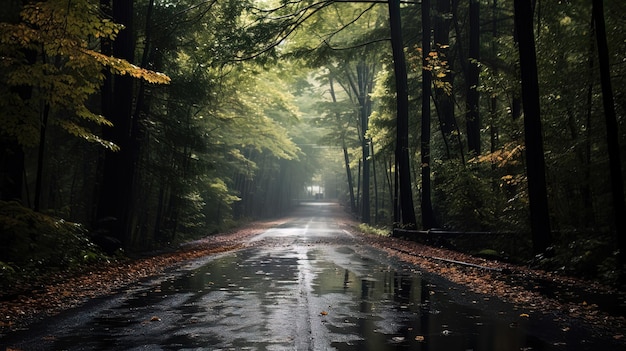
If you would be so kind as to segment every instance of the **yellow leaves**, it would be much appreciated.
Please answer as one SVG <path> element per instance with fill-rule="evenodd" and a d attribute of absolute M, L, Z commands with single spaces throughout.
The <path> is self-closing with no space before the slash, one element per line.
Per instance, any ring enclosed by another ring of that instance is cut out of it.
<path fill-rule="evenodd" d="M 171 80 L 168 76 L 162 73 L 152 71 L 136 66 L 125 60 L 102 54 L 93 50 L 83 49 L 82 51 L 93 58 L 102 65 L 108 68 L 113 74 L 125 75 L 127 74 L 135 78 L 146 80 L 151 83 L 162 84 L 168 84 Z"/>
<path fill-rule="evenodd" d="M 530 316 L 529 314 L 525 313 L 521 313 L 519 316 L 523 318 L 529 318 Z"/>
<path fill-rule="evenodd" d="M 63 111 L 59 121 L 54 121 L 71 134 L 99 144 L 111 150 L 118 150 L 117 146 L 98 137 L 80 124 L 81 119 L 110 127 L 111 123 L 101 116 L 90 111 L 85 105 L 88 99 L 99 90 L 103 80 L 102 67 L 107 68 L 113 73 L 124 74 L 156 84 L 166 84 L 171 81 L 166 75 L 141 68 L 126 61 L 104 55 L 87 47 L 92 46 L 94 38 L 104 38 L 113 39 L 124 27 L 102 16 L 98 3 L 90 0 L 59 0 L 30 3 L 24 6 L 20 14 L 21 23 L 0 23 L 0 64 L 7 73 L 0 84 L 32 89 L 32 94 L 27 101 L 15 93 L 3 95 L 0 107 L 3 112 L 1 127 L 3 131 L 16 137 L 23 146 L 37 144 L 38 124 L 29 122 L 36 119 L 42 106 L 49 106 L 53 112 Z M 32 50 L 36 58 L 36 62 L 28 62 L 24 53 Z"/>
<path fill-rule="evenodd" d="M 478 156 L 474 160 L 480 163 L 489 163 L 494 164 L 498 167 L 505 167 L 511 165 L 519 165 L 524 147 L 524 145 L 517 145 L 514 143 L 510 143 L 505 145 L 500 149 L 490 153 Z"/>
<path fill-rule="evenodd" d="M 425 337 L 421 335 L 417 335 L 415 338 L 415 341 L 422 342 L 426 341 L 425 340 Z"/>

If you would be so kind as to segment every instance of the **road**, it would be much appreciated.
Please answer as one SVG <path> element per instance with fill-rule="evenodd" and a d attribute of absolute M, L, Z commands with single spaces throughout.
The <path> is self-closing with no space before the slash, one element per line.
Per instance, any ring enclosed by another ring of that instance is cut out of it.
<path fill-rule="evenodd" d="M 494 298 L 474 294 L 439 277 L 423 272 L 417 267 L 400 262 L 367 245 L 340 227 L 337 220 L 341 210 L 336 204 L 315 202 L 301 205 L 290 220 L 251 239 L 248 248 L 198 260 L 176 270 L 125 289 L 112 296 L 93 300 L 87 304 L 9 336 L 0 342 L 0 349 L 23 350 L 377 350 L 488 350 L 610 350 L 613 344 L 595 339 L 582 327 L 570 324 L 566 329 L 549 315 L 530 318 L 521 311 Z"/>

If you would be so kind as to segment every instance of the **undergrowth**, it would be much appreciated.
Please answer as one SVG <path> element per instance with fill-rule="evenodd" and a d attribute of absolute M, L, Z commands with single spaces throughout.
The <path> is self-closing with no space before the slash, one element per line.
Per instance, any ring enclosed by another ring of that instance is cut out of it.
<path fill-rule="evenodd" d="M 374 227 L 367 224 L 362 223 L 358 225 L 358 229 L 363 233 L 371 235 L 384 236 L 390 236 L 392 231 L 388 228 L 384 227 Z"/>
<path fill-rule="evenodd" d="M 8 202 L 0 201 L 0 289 L 5 292 L 13 290 L 18 286 L 25 284 L 29 281 L 55 272 L 68 271 L 107 260 L 108 258 L 96 245 L 89 240 L 88 233 L 81 225 L 32 211 L 16 202 Z"/>

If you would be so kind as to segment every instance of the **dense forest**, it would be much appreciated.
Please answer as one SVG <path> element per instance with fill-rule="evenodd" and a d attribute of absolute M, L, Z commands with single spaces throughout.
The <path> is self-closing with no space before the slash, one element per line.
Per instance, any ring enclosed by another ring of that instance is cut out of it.
<path fill-rule="evenodd" d="M 0 268 L 4 277 L 51 265 L 63 268 L 103 258 L 95 243 L 112 255 L 119 247 L 128 252 L 151 250 L 228 229 L 243 221 L 286 214 L 301 199 L 337 198 L 367 226 L 416 238 L 433 237 L 432 242 L 616 283 L 621 276 L 626 248 L 626 207 L 624 203 L 623 157 L 626 153 L 626 92 L 626 5 L 620 1 L 584 0 L 543 1 L 539 0 L 304 1 L 178 0 L 72 0 L 38 1 L 6 0 L 0 18 L 0 214 Z"/>

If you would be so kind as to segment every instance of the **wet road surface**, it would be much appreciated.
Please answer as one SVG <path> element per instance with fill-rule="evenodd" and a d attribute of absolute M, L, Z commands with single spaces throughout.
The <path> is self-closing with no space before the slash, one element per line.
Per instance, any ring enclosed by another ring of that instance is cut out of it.
<path fill-rule="evenodd" d="M 0 347 L 22 350 L 377 350 L 440 350 L 444 351 L 489 350 L 499 351 L 540 350 L 611 350 L 613 346 L 607 341 L 595 340 L 583 327 L 555 322 L 559 315 L 530 316 L 494 298 L 473 294 L 439 277 L 423 273 L 416 267 L 401 263 L 364 244 L 340 227 L 336 221 L 340 208 L 333 204 L 316 202 L 301 205 L 290 220 L 251 239 L 249 248 L 196 261 L 178 270 L 126 289 L 111 297 L 93 300 L 85 306 L 67 312 L 0 341 Z"/>

